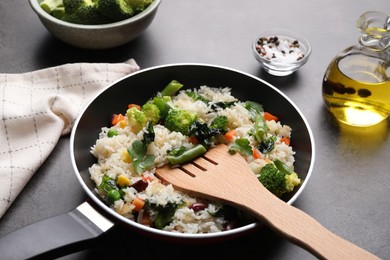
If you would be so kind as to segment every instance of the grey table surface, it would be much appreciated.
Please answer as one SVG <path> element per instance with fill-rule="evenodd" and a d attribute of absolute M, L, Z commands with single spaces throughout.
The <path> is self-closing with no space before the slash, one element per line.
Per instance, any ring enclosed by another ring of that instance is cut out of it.
<path fill-rule="evenodd" d="M 194 62 L 215 64 L 234 68 L 259 77 L 269 82 L 284 92 L 295 102 L 305 115 L 313 131 L 316 145 L 316 159 L 312 176 L 306 188 L 294 205 L 316 219 L 327 228 L 384 259 L 390 259 L 390 177 L 389 162 L 390 156 L 389 119 L 372 128 L 356 128 L 341 126 L 331 118 L 324 107 L 321 95 L 322 78 L 331 59 L 344 48 L 357 43 L 358 33 L 355 26 L 357 18 L 365 11 L 380 10 L 390 14 L 390 4 L 388 0 L 323 0 L 273 1 L 245 0 L 241 1 L 223 0 L 166 0 L 162 2 L 155 20 L 145 33 L 131 43 L 111 50 L 95 51 L 78 49 L 67 45 L 52 37 L 32 11 L 27 0 L 0 1 L 0 73 L 21 73 L 72 62 L 121 62 L 133 57 L 142 68 L 171 63 Z M 131 233 L 124 227 L 96 247 L 62 257 L 63 259 L 122 258 L 140 257 L 144 259 L 195 256 L 210 259 L 228 257 L 251 259 L 314 259 L 312 255 L 266 229 L 236 239 L 218 243 L 198 245 L 172 243 L 158 240 L 135 233 Z M 68 212 L 82 203 L 87 197 L 72 170 L 69 152 L 69 135 L 62 138 L 50 157 L 36 173 L 0 221 L 0 236 L 36 221 Z M 312 46 L 313 51 L 309 62 L 296 73 L 290 76 L 281 78 L 268 75 L 259 67 L 250 50 L 251 42 L 257 34 L 271 28 L 283 28 L 292 29 L 306 35 Z M 137 256 L 131 253 L 135 248 Z"/>

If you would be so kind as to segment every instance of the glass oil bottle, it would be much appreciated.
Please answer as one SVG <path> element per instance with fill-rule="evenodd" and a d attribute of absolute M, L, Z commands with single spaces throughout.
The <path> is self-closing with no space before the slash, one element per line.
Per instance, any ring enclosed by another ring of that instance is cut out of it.
<path fill-rule="evenodd" d="M 349 125 L 365 127 L 375 125 L 387 118 L 390 114 L 390 16 L 381 12 L 370 11 L 361 15 L 357 22 L 357 27 L 361 34 L 359 41 L 359 45 L 349 47 L 335 57 L 328 67 L 323 78 L 322 89 L 323 100 L 329 112 L 338 120 Z"/>

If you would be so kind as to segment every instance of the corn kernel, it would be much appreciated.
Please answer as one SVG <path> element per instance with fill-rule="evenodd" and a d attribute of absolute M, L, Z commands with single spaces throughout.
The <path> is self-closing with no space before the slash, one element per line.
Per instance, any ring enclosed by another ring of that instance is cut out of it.
<path fill-rule="evenodd" d="M 126 163 L 131 163 L 131 161 L 132 161 L 130 156 L 128 152 L 126 150 L 122 152 L 121 157 L 122 161 Z"/>
<path fill-rule="evenodd" d="M 119 175 L 117 178 L 117 179 L 116 183 L 121 187 L 125 187 L 129 186 L 131 182 L 130 179 L 123 175 Z"/>
<path fill-rule="evenodd" d="M 120 127 L 123 128 L 127 126 L 127 120 L 121 120 L 119 123 Z"/>

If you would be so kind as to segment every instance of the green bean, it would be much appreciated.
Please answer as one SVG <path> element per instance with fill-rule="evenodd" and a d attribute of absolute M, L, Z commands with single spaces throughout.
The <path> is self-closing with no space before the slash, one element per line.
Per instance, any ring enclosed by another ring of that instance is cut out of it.
<path fill-rule="evenodd" d="M 291 174 L 296 173 L 293 170 L 284 163 L 278 159 L 276 159 L 275 158 L 274 163 L 277 169 L 285 174 Z"/>
<path fill-rule="evenodd" d="M 161 95 L 164 96 L 171 96 L 175 95 L 178 90 L 183 87 L 183 84 L 175 80 L 173 80 L 161 91 Z"/>
<path fill-rule="evenodd" d="M 184 152 L 177 156 L 172 155 L 168 155 L 167 158 L 169 162 L 173 165 L 178 164 L 182 164 L 190 161 L 200 156 L 206 152 L 207 150 L 203 145 L 199 144 L 198 145 Z"/>
<path fill-rule="evenodd" d="M 205 103 L 205 104 L 209 104 L 210 100 L 201 95 L 196 92 L 192 91 L 188 91 L 186 92 L 187 96 L 191 97 L 194 101 L 201 101 Z"/>
<path fill-rule="evenodd" d="M 254 131 L 253 135 L 257 142 L 262 142 L 266 136 L 267 128 L 267 126 L 262 116 L 261 115 L 257 115 L 255 118 Z"/>
<path fill-rule="evenodd" d="M 167 96 L 155 96 L 153 100 L 154 104 L 157 106 L 160 111 L 160 117 L 161 119 L 165 119 L 168 113 L 171 108 L 171 107 L 169 104 L 170 100 L 171 102 L 171 97 Z"/>

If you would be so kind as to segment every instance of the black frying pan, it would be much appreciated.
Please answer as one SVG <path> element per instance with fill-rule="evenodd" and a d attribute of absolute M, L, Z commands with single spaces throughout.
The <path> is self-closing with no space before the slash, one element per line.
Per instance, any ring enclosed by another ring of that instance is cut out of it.
<path fill-rule="evenodd" d="M 210 234 L 182 234 L 163 231 L 144 226 L 127 219 L 111 210 L 98 196 L 94 191 L 95 185 L 89 176 L 88 168 L 95 162 L 95 158 L 90 154 L 90 148 L 96 141 L 102 126 L 108 126 L 111 115 L 126 108 L 129 103 L 143 104 L 174 79 L 184 84 L 184 88 L 194 88 L 204 85 L 211 87 L 231 87 L 233 96 L 241 100 L 251 100 L 261 103 L 265 109 L 280 118 L 281 122 L 292 127 L 292 147 L 296 152 L 295 170 L 303 181 L 302 185 L 294 193 L 282 199 L 290 204 L 295 201 L 304 188 L 311 174 L 314 162 L 314 140 L 309 125 L 300 111 L 292 101 L 280 91 L 265 81 L 236 70 L 217 66 L 201 64 L 173 64 L 145 69 L 125 77 L 112 84 L 93 99 L 75 123 L 71 136 L 71 157 L 74 171 L 81 185 L 90 197 L 90 201 L 84 203 L 74 210 L 63 215 L 47 219 L 20 229 L 0 238 L 0 252 L 5 259 L 15 258 L 20 259 L 38 255 L 43 256 L 57 256 L 58 252 L 70 252 L 81 249 L 85 245 L 105 234 L 119 223 L 124 224 L 140 232 L 162 239 L 172 239 L 194 241 L 199 242 L 212 239 L 227 239 L 236 237 L 256 228 L 260 224 L 254 223 L 243 227 L 228 231 Z"/>

